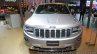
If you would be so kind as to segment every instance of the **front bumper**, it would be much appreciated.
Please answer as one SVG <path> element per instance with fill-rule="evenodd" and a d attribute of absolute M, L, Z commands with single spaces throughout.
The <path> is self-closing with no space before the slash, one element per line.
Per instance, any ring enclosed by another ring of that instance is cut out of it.
<path fill-rule="evenodd" d="M 36 50 L 41 50 L 45 51 L 43 50 L 48 51 L 56 51 L 54 50 L 60 51 L 64 51 L 73 50 L 77 49 L 80 45 L 81 43 L 81 39 L 82 33 L 79 34 L 74 37 L 68 38 L 67 38 L 56 40 L 52 39 L 50 40 L 36 39 L 30 37 L 25 34 L 24 33 L 24 37 L 26 41 L 25 41 L 27 46 L 31 49 Z M 47 41 L 51 41 L 50 42 L 54 41 L 58 41 L 59 45 L 57 46 L 47 46 Z"/>

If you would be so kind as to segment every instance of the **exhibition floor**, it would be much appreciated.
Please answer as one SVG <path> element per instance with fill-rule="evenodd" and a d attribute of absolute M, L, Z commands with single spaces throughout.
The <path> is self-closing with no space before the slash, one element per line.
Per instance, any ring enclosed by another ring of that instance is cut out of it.
<path fill-rule="evenodd" d="M 0 54 L 29 54 L 29 51 L 27 47 L 24 43 L 23 38 L 23 32 L 22 28 L 16 28 L 12 29 L 14 28 L 9 28 L 8 26 L 3 24 L 3 22 L 0 22 Z M 83 27 L 83 31 L 82 42 L 80 48 L 76 51 L 81 52 L 97 52 L 97 41 L 95 46 L 88 46 L 85 44 L 87 40 L 88 37 L 89 39 L 89 33 L 90 29 L 89 29 L 84 26 Z M 95 34 L 94 36 L 93 34 L 91 43 L 95 42 L 93 41 L 95 37 Z M 36 52 L 31 51 L 30 53 L 32 54 L 36 54 Z M 93 33 L 95 33 L 94 30 Z"/>

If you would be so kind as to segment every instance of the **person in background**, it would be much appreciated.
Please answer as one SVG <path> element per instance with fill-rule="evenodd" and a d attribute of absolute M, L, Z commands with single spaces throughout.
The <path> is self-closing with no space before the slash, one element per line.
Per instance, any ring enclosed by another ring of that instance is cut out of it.
<path fill-rule="evenodd" d="M 73 16 L 74 14 L 74 9 L 71 9 L 71 12 Z"/>
<path fill-rule="evenodd" d="M 30 5 L 28 6 L 27 6 L 25 14 L 25 17 L 28 18 L 32 15 L 35 8 L 33 7 L 35 6 Z"/>
<path fill-rule="evenodd" d="M 35 9 L 35 7 L 31 5 L 28 6 L 28 11 L 31 12 L 33 12 Z"/>
<path fill-rule="evenodd" d="M 84 25 L 84 20 L 83 22 L 85 11 L 85 7 L 83 6 L 81 10 L 80 15 L 79 21 L 82 21 L 82 25 Z"/>
<path fill-rule="evenodd" d="M 72 15 L 76 16 L 76 11 L 74 6 L 72 9 L 71 7 L 71 11 Z"/>

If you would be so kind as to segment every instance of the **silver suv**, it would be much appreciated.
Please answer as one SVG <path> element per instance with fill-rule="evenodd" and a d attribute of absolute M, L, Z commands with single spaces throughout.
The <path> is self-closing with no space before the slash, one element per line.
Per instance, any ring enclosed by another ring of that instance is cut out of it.
<path fill-rule="evenodd" d="M 68 8 L 65 4 L 61 3 L 48 3 L 44 4 L 40 4 L 36 9 L 31 17 L 25 22 L 24 26 L 23 30 L 24 28 L 24 38 L 26 41 L 26 42 L 30 49 L 38 50 L 53 51 L 57 50 L 58 52 L 58 50 L 61 51 L 67 51 L 76 49 L 80 46 L 82 33 L 82 27 L 79 21 L 75 18 L 74 17 L 70 12 Z"/>

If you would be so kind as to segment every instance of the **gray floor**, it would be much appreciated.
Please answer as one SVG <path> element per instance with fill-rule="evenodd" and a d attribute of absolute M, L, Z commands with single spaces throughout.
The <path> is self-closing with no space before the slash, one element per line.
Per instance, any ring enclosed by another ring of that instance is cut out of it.
<path fill-rule="evenodd" d="M 22 28 L 18 28 L 14 29 L 10 28 L 6 25 L 3 25 L 1 21 L 0 30 L 0 54 L 29 54 L 28 48 L 25 46 L 23 39 L 23 35 Z"/>
<path fill-rule="evenodd" d="M 4 24 L 1 20 L 0 23 L 0 54 L 35 54 L 38 52 L 32 51 L 29 52 L 28 47 L 24 44 L 23 37 L 23 32 L 22 28 L 9 28 L 8 25 L 4 25 Z M 84 26 L 83 27 L 83 33 L 81 46 L 79 47 L 77 51 L 80 52 L 85 52 L 87 53 L 85 54 L 90 54 L 86 52 L 96 52 L 97 52 L 97 41 L 95 46 L 88 46 L 85 44 L 88 40 L 89 36 L 90 32 L 89 34 L 90 30 L 91 29 L 89 29 Z M 93 31 L 92 39 L 91 43 L 94 43 L 95 35 L 95 31 Z"/>

